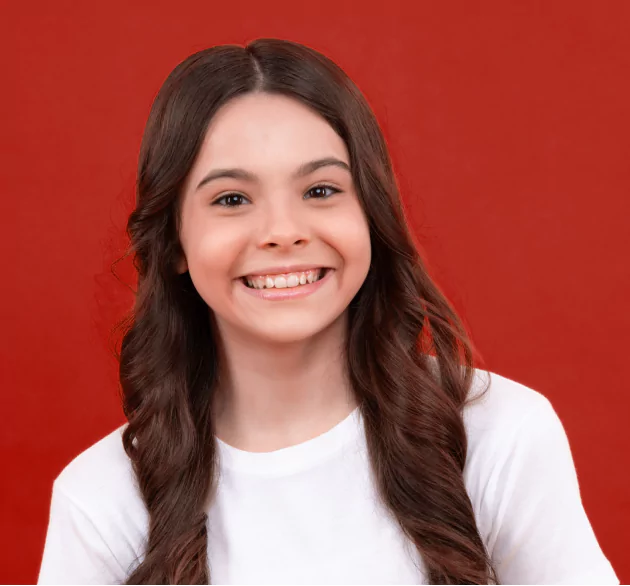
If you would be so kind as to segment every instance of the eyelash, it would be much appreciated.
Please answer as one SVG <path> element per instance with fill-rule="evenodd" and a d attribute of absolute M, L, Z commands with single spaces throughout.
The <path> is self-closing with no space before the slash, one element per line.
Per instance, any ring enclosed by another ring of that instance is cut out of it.
<path fill-rule="evenodd" d="M 236 192 L 231 193 L 227 193 L 213 201 L 211 205 L 216 205 L 229 208 L 239 207 L 243 204 L 232 205 L 228 205 L 225 203 L 219 203 L 225 201 L 229 198 L 234 197 L 238 197 L 246 199 L 244 195 Z M 313 199 L 326 199 L 337 193 L 342 191 L 330 185 L 326 184 L 317 184 L 309 189 L 306 193 L 310 192 L 317 189 L 329 189 L 334 192 L 328 196 L 320 197 L 316 197 Z"/>

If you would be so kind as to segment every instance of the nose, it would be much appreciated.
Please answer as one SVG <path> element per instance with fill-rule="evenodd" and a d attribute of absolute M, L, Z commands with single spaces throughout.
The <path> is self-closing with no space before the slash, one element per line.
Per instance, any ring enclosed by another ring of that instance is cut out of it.
<path fill-rule="evenodd" d="M 264 221 L 264 225 L 259 242 L 259 248 L 268 249 L 277 249 L 297 247 L 303 247 L 311 240 L 306 220 L 296 210 L 284 209 L 275 209 L 273 210 L 268 210 Z"/>

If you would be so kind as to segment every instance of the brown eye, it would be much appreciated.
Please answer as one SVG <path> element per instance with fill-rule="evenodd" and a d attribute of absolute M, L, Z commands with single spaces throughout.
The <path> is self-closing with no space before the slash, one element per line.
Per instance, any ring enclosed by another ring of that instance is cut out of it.
<path fill-rule="evenodd" d="M 247 200 L 243 195 L 235 193 L 231 193 L 222 196 L 216 199 L 211 205 L 218 205 L 222 207 L 238 207 L 244 204 Z"/>
<path fill-rule="evenodd" d="M 313 196 L 306 198 L 308 199 L 312 198 L 317 199 L 326 199 L 338 192 L 342 191 L 338 189 L 329 185 L 321 184 L 313 187 L 307 191 L 306 195 L 311 194 Z M 326 194 L 326 190 L 332 191 L 332 193 Z"/>

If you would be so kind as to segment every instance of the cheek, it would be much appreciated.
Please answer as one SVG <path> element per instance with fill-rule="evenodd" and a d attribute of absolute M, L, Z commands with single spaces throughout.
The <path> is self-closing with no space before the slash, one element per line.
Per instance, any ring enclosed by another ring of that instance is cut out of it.
<path fill-rule="evenodd" d="M 367 220 L 357 202 L 355 206 L 350 206 L 346 209 L 337 211 L 326 225 L 326 230 L 329 240 L 342 257 L 344 271 L 350 272 L 365 276 L 369 268 L 371 257 L 370 233 Z"/>
<path fill-rule="evenodd" d="M 187 254 L 188 265 L 191 278 L 197 291 L 209 307 L 216 309 L 224 306 L 233 286 L 233 280 L 236 276 L 235 271 L 239 257 L 247 247 L 247 235 L 245 231 L 234 229 L 234 223 L 229 228 L 219 223 L 202 227 L 190 239 Z"/>
<path fill-rule="evenodd" d="M 220 224 L 206 226 L 196 234 L 194 249 L 189 252 L 193 265 L 197 265 L 201 271 L 216 271 L 216 276 L 223 276 L 230 271 L 239 254 L 243 249 L 246 243 L 246 232 L 242 230 L 235 230 L 233 223 L 230 227 Z"/>

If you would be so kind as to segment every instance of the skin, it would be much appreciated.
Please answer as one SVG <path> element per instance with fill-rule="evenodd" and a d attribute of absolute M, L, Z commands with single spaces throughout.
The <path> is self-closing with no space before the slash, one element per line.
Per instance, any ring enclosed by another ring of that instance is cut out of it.
<path fill-rule="evenodd" d="M 214 410 L 216 436 L 232 446 L 252 452 L 271 451 L 306 441 L 328 430 L 350 414 L 356 405 L 345 373 L 342 354 L 347 328 L 347 307 L 367 277 L 371 258 L 369 228 L 349 170 L 330 164 L 297 179 L 293 174 L 305 162 L 331 157 L 351 166 L 346 145 L 324 119 L 296 100 L 283 96 L 258 93 L 239 97 L 224 105 L 213 118 L 198 157 L 184 185 L 181 201 L 180 239 L 184 255 L 177 268 L 181 272 L 188 270 L 195 287 L 213 313 L 221 347 L 221 380 Z M 268 266 L 304 264 L 334 268 L 327 281 L 309 296 L 291 300 L 271 301 L 248 295 L 238 277 L 259 273 Z M 197 186 L 210 172 L 227 168 L 242 168 L 256 176 L 254 180 L 224 177 Z M 333 188 L 312 189 L 323 183 Z"/>

